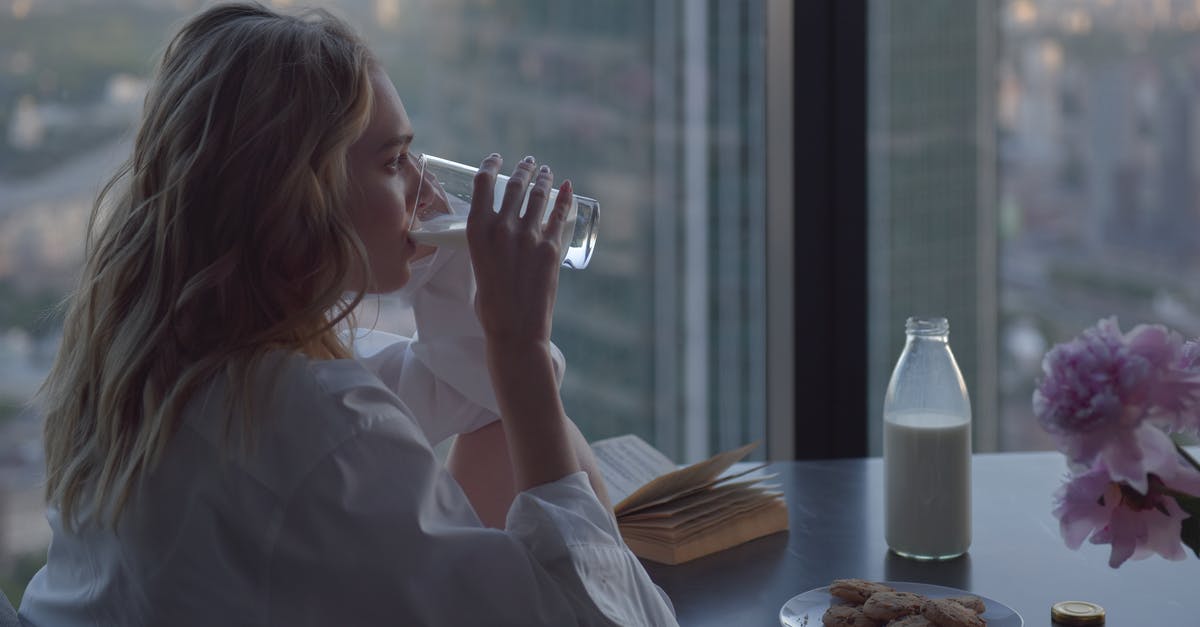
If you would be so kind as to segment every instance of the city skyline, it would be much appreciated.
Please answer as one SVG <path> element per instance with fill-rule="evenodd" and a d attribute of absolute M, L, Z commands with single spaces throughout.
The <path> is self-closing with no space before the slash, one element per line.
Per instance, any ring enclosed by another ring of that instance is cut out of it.
<path fill-rule="evenodd" d="M 1162 322 L 1189 336 L 1200 335 L 1200 287 L 1188 280 L 1200 263 L 1191 235 L 1200 223 L 1200 3 L 1192 0 L 1098 0 L 1092 3 L 1015 0 L 978 7 L 928 2 L 873 28 L 875 53 L 888 55 L 888 74 L 872 74 L 875 115 L 889 181 L 871 201 L 889 210 L 886 255 L 871 268 L 873 389 L 895 362 L 905 311 L 932 303 L 951 317 L 951 341 L 974 393 L 993 385 L 994 412 L 979 412 L 982 450 L 1026 450 L 1051 446 L 1032 419 L 1030 400 L 1043 352 L 1105 316 L 1117 315 L 1126 328 L 1138 322 Z M 766 340 L 756 322 L 765 266 L 758 258 L 766 184 L 761 161 L 753 161 L 768 131 L 755 116 L 760 109 L 761 2 L 703 3 L 703 11 L 666 1 L 625 3 L 626 12 L 534 0 L 481 11 L 475 3 L 426 0 L 345 0 L 338 10 L 360 25 L 402 90 L 425 151 L 464 161 L 486 152 L 538 150 L 540 159 L 569 168 L 580 190 L 601 200 L 603 216 L 596 260 L 584 273 L 563 275 L 556 337 L 569 355 L 564 402 L 590 438 L 636 432 L 679 460 L 761 436 L 761 352 Z M 0 488 L 18 486 L 14 502 L 31 503 L 40 462 L 39 421 L 25 405 L 47 368 L 56 344 L 52 307 L 72 285 L 82 253 L 82 232 L 97 190 L 126 155 L 152 58 L 172 24 L 204 4 L 198 0 L 0 0 L 0 264 Z"/>
<path fill-rule="evenodd" d="M 762 4 L 755 1 L 729 5 L 719 11 L 673 15 L 673 2 L 628 2 L 621 12 L 540 2 L 519 3 L 536 21 L 513 23 L 508 11 L 482 11 L 470 2 L 405 2 L 404 20 L 386 18 L 395 7 L 385 2 L 338 3 L 342 12 L 359 25 L 400 90 L 419 137 L 415 149 L 464 161 L 492 150 L 510 155 L 532 151 L 602 203 L 601 231 L 596 256 L 587 271 L 562 274 L 554 338 L 568 356 L 563 405 L 590 440 L 633 431 L 677 459 L 697 458 L 726 443 L 760 439 L 763 425 L 750 423 L 763 399 L 762 367 L 747 363 L 762 354 L 760 331 L 742 331 L 761 296 L 761 287 L 743 283 L 748 275 L 761 276 L 761 262 L 746 262 L 747 247 L 765 236 L 741 217 L 764 211 L 762 182 L 744 181 L 760 175 L 761 159 L 742 166 L 735 180 L 711 178 L 705 164 L 719 151 L 759 154 L 764 132 L 760 117 L 762 91 L 761 66 Z M 82 250 L 81 235 L 96 190 L 128 153 L 137 107 L 158 41 L 144 36 L 142 58 L 123 48 L 133 44 L 96 35 L 126 30 L 118 18 L 137 19 L 163 37 L 193 3 L 133 2 L 109 5 L 92 33 L 69 10 L 56 13 L 37 4 L 18 27 L 4 19 L 0 2 L 0 32 L 79 33 L 79 51 L 108 44 L 120 49 L 75 57 L 71 62 L 100 75 L 56 67 L 48 79 L 40 46 L 53 44 L 45 38 L 4 39 L 20 49 L 0 48 L 0 100 L 9 97 L 14 106 L 0 109 L 5 151 L 0 151 L 0 284 L 30 290 L 30 299 L 52 285 L 61 299 L 72 282 Z M 39 418 L 20 403 L 0 427 L 0 435 L 22 440 L 19 454 L 0 453 L 0 474 L 13 484 L 8 503 L 37 503 L 37 475 L 25 471 L 40 467 Z M 56 331 L 32 324 L 39 314 L 30 312 L 9 343 L 0 342 L 0 366 L 45 374 Z M 675 85 L 685 83 L 714 99 L 725 77 L 735 77 L 747 89 L 738 100 L 724 97 L 708 111 L 684 107 Z M 736 377 L 691 355 L 710 329 L 696 324 L 736 330 L 725 341 L 703 340 L 717 356 L 736 361 Z M 29 512 L 21 511 L 21 546 L 0 527 L 0 563 L 36 548 L 37 536 L 28 532 Z M 739 290 L 741 305 L 686 319 L 712 301 L 718 290 Z M 709 245 L 687 244 L 696 231 L 711 232 L 720 225 L 723 254 L 705 261 Z M 684 216 L 678 213 L 679 192 L 704 210 Z M 691 51 L 677 58 L 658 56 L 657 50 L 678 45 Z M 78 131 L 83 120 L 105 125 L 88 137 Z M 402 325 L 404 316 L 362 317 Z M 726 20 L 710 39 L 707 25 Z"/>

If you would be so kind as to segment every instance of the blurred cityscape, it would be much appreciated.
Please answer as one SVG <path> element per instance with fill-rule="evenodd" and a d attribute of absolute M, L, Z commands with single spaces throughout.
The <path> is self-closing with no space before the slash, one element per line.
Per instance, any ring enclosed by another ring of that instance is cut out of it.
<path fill-rule="evenodd" d="M 987 176 L 995 171 L 994 159 L 988 155 L 988 143 L 995 134 L 995 120 L 988 110 L 994 91 L 989 87 L 997 56 L 988 36 L 997 32 L 997 3 L 954 0 L 871 0 L 868 4 L 868 216 L 868 452 L 881 455 L 883 398 L 905 339 L 905 320 L 911 316 L 943 316 L 950 322 L 950 343 L 968 389 L 973 407 L 973 438 L 976 451 L 996 450 L 995 339 L 994 265 L 993 188 Z"/>
<path fill-rule="evenodd" d="M 956 0 L 871 0 L 869 32 L 869 195 L 870 203 L 869 324 L 872 451 L 879 454 L 878 421 L 887 380 L 904 343 L 903 322 L 908 315 L 946 315 L 950 320 L 950 341 L 973 398 L 975 450 L 1033 450 L 1053 447 L 1032 416 L 1031 399 L 1043 354 L 1056 343 L 1067 341 L 1104 316 L 1116 315 L 1125 330 L 1139 323 L 1162 323 L 1189 337 L 1200 335 L 1200 285 L 1190 279 L 1200 261 L 1195 235 L 1200 215 L 1200 4 L 1191 0 L 1025 0 L 963 2 Z"/>
<path fill-rule="evenodd" d="M 1200 283 L 1194 279 L 1200 266 L 1200 98 L 1200 3 L 1189 0 L 1102 0 L 1083 2 L 1015 0 L 1004 7 L 996 83 L 999 269 L 999 337 L 1000 443 L 1005 449 L 1049 448 L 1049 443 L 1032 424 L 1030 401 L 1042 354 L 1052 345 L 1069 339 L 1104 316 L 1116 315 L 1125 330 L 1139 323 L 1163 323 L 1187 337 L 1200 336 Z"/>
<path fill-rule="evenodd" d="M 705 2 L 611 0 L 601 3 L 565 3 L 554 0 L 348 0 L 303 2 L 278 0 L 263 3 L 287 9 L 309 4 L 331 8 L 360 29 L 398 87 L 417 132 L 417 150 L 471 163 L 493 150 L 510 157 L 532 153 L 603 204 L 598 253 L 587 270 L 562 274 L 554 336 L 570 363 L 562 394 L 568 412 L 590 439 L 635 432 L 680 461 L 763 437 L 763 370 L 762 279 L 765 202 L 762 56 L 764 3 L 760 0 Z M 0 0 L 0 388 L 0 587 L 15 601 L 42 560 L 49 533 L 42 515 L 40 417 L 26 406 L 54 359 L 61 323 L 57 307 L 77 277 L 87 216 L 97 191 L 126 156 L 156 55 L 182 19 L 209 3 L 201 0 Z M 387 296 L 370 299 L 359 323 L 404 333 L 412 322 Z"/>
<path fill-rule="evenodd" d="M 951 341 L 976 400 L 977 450 L 1047 449 L 1028 407 L 1044 351 L 1108 315 L 1117 315 L 1125 328 L 1141 322 L 1162 322 L 1188 336 L 1200 336 L 1200 249 L 1193 244 L 1200 217 L 1200 3 L 1193 0 L 896 0 L 872 3 L 871 45 L 871 382 L 879 389 L 900 351 L 904 315 L 935 310 L 951 317 Z M 762 307 L 764 186 L 763 0 L 564 3 L 553 0 L 344 0 L 326 3 L 360 27 L 396 82 L 416 127 L 420 150 L 466 162 L 493 150 L 509 156 L 534 153 L 604 205 L 597 257 L 583 274 L 563 273 L 555 338 L 570 360 L 563 394 L 568 411 L 590 438 L 637 432 L 679 461 L 763 437 Z M 87 214 L 96 192 L 126 155 L 154 58 L 177 22 L 205 4 L 199 0 L 0 0 L 0 586 L 14 599 L 42 558 L 49 534 L 42 516 L 40 418 L 26 406 L 52 361 L 60 332 L 57 307 L 77 275 Z M 403 330 L 405 319 L 381 298 L 380 328 Z"/>

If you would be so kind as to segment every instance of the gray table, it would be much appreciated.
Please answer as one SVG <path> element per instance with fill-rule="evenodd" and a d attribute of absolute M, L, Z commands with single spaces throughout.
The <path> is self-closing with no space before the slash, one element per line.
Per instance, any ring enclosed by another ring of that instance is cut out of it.
<path fill-rule="evenodd" d="M 973 544 L 967 556 L 943 563 L 917 563 L 889 553 L 883 537 L 883 468 L 879 458 L 779 463 L 771 465 L 786 493 L 790 514 L 790 531 L 763 538 L 729 550 L 674 567 L 646 563 L 650 576 L 672 596 L 682 627 L 721 626 L 747 627 L 779 625 L 778 611 L 789 598 L 842 577 L 929 583 L 965 589 L 997 600 L 1020 612 L 1027 626 L 1050 626 L 1050 605 L 1061 600 L 1090 600 L 1106 607 L 1109 626 L 1200 625 L 1200 560 L 1190 553 L 1187 561 L 1171 562 L 1155 556 L 1143 561 L 1129 561 L 1116 571 L 1107 566 L 1109 547 L 1086 544 L 1077 551 L 1068 550 L 1060 537 L 1057 521 L 1051 514 L 1052 496 L 1066 470 L 1059 453 L 977 454 L 973 461 Z"/>

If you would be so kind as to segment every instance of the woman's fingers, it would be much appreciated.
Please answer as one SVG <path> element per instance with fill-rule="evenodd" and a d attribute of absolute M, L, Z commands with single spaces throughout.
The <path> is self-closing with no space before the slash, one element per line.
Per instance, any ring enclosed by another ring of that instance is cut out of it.
<path fill-rule="evenodd" d="M 508 220 L 515 222 L 518 217 L 524 201 L 536 160 L 531 156 L 527 156 L 516 165 L 506 185 L 504 195 L 499 213 L 501 219 Z"/>
<path fill-rule="evenodd" d="M 479 169 L 474 177 L 472 199 L 468 220 L 469 232 L 471 224 L 481 224 L 494 219 L 493 204 L 495 180 L 503 160 L 499 154 L 493 153 L 482 161 Z"/>
<path fill-rule="evenodd" d="M 550 168 L 546 165 L 542 165 L 538 169 L 533 188 L 529 191 L 528 200 L 522 221 L 527 228 L 537 229 L 540 225 L 545 212 L 545 208 L 548 200 L 553 181 L 553 175 Z"/>
<path fill-rule="evenodd" d="M 514 245 L 519 249 L 534 245 L 551 243 L 559 249 L 563 246 L 562 239 L 565 223 L 573 203 L 573 191 L 569 181 L 564 183 L 551 208 L 547 208 L 553 187 L 553 172 L 547 165 L 536 168 L 533 156 L 526 157 L 516 165 L 505 187 L 499 210 L 494 211 L 495 182 L 502 159 L 494 153 L 485 159 L 475 177 L 471 212 L 468 224 L 468 237 L 482 245 L 485 238 L 494 248 L 497 243 L 503 248 Z M 535 178 L 531 188 L 530 178 Z M 522 205 L 526 210 L 521 216 Z"/>
<path fill-rule="evenodd" d="M 475 181 L 475 193 L 468 229 L 471 258 L 476 278 L 476 312 L 488 338 L 507 342 L 546 341 L 550 335 L 565 221 L 574 202 L 570 184 L 565 184 L 551 210 L 547 208 L 553 185 L 553 172 L 547 167 L 537 169 L 533 157 L 527 157 L 518 164 L 504 189 L 499 211 L 493 214 L 494 187 L 498 161 L 486 161 Z M 551 215 L 545 228 L 542 223 L 548 209 Z M 526 205 L 525 216 L 521 215 L 522 205 Z M 530 179 L 535 182 L 530 192 Z"/>
<path fill-rule="evenodd" d="M 559 190 L 555 203 L 544 231 L 544 235 L 546 239 L 560 244 L 560 246 L 566 246 L 561 242 L 566 220 L 573 203 L 573 186 L 569 180 L 565 180 Z"/>

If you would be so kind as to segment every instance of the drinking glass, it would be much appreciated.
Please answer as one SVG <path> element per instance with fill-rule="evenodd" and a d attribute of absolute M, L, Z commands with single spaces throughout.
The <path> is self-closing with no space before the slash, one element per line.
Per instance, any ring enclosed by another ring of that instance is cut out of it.
<path fill-rule="evenodd" d="M 479 168 L 430 155 L 419 155 L 417 159 L 417 168 L 420 174 L 416 197 L 420 208 L 424 184 L 439 184 L 452 213 L 428 216 L 416 215 L 417 220 L 409 235 L 415 242 L 437 247 L 467 248 L 466 221 L 474 189 L 474 178 Z M 562 232 L 565 252 L 562 266 L 575 269 L 587 268 L 596 245 L 599 204 L 595 199 L 575 194 Z M 494 189 L 493 210 L 499 212 L 509 176 L 497 175 Z M 559 191 L 555 188 L 550 191 L 543 222 L 548 220 Z M 520 210 L 524 213 L 528 200 L 527 195 Z"/>

